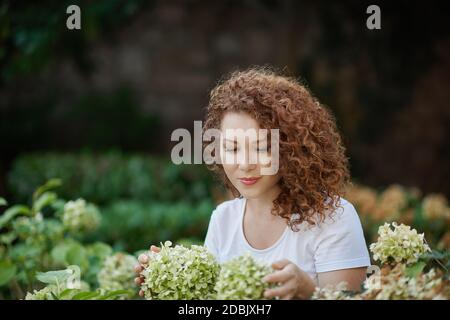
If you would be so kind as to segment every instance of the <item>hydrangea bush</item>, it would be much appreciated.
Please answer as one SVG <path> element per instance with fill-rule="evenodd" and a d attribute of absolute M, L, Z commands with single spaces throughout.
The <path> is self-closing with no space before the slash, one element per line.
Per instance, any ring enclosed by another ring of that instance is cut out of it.
<path fill-rule="evenodd" d="M 431 251 L 429 247 L 425 242 L 424 238 L 424 234 L 418 234 L 416 230 L 403 224 L 398 225 L 395 221 L 392 224 L 386 223 L 378 229 L 379 238 L 377 242 L 370 245 L 370 249 L 373 254 L 373 259 L 382 263 L 389 264 L 402 262 L 407 264 L 411 264 L 417 262 L 420 256 L 427 252 Z"/>
<path fill-rule="evenodd" d="M 110 295 L 110 290 L 98 288 L 98 274 L 102 267 L 104 260 L 112 254 L 112 248 L 105 243 L 99 242 L 91 243 L 86 237 L 85 231 L 92 231 L 100 223 L 100 214 L 96 206 L 81 199 L 67 202 L 51 190 L 59 186 L 62 182 L 54 178 L 36 189 L 32 196 L 32 200 L 29 205 L 18 204 L 9 206 L 5 199 L 0 198 L 0 206 L 8 206 L 0 217 L 0 296 L 4 299 L 59 299 L 64 291 L 64 299 L 75 297 L 80 289 L 64 289 L 62 283 L 46 283 L 43 287 L 41 279 L 34 277 L 37 273 L 50 272 L 46 277 L 50 278 L 57 274 L 67 274 L 60 268 L 67 268 L 72 265 L 76 265 L 82 275 L 80 284 L 87 284 L 97 291 L 89 293 L 90 298 L 95 294 L 98 298 Z M 131 278 L 135 275 L 132 268 L 127 270 Z M 133 288 L 133 295 L 137 297 L 137 289 Z M 132 279 L 129 289 L 133 283 Z"/>
<path fill-rule="evenodd" d="M 313 294 L 311 298 L 313 300 L 350 300 L 354 299 L 356 300 L 360 300 L 358 296 L 351 296 L 347 288 L 347 284 L 345 282 L 341 282 L 336 285 L 328 285 L 324 287 L 317 287 Z"/>
<path fill-rule="evenodd" d="M 45 287 L 40 290 L 35 290 L 32 292 L 28 292 L 25 297 L 25 300 L 55 300 L 55 296 L 57 293 L 57 288 L 53 286 L 48 286 L 46 287 Z"/>
<path fill-rule="evenodd" d="M 68 201 L 64 206 L 64 210 L 62 218 L 63 225 L 71 232 L 86 231 L 90 231 L 96 229 L 100 223 L 101 219 L 101 215 L 95 205 L 89 204 L 83 199 L 79 199 L 74 201 Z"/>
<path fill-rule="evenodd" d="M 70 277 L 77 274 L 75 270 L 80 269 L 74 265 L 62 270 L 50 271 L 43 273 L 37 273 L 37 279 L 47 285 L 40 290 L 36 290 L 26 293 L 25 300 L 108 300 L 122 299 L 129 297 L 129 291 L 125 290 L 109 290 L 102 288 L 98 288 L 94 291 L 90 291 L 90 287 L 88 283 L 77 278 Z"/>
<path fill-rule="evenodd" d="M 449 285 L 434 268 L 429 271 L 424 273 L 420 273 L 414 276 L 408 276 L 405 264 L 398 264 L 392 269 L 388 267 L 383 268 L 379 274 L 374 274 L 365 281 L 364 286 L 364 292 L 360 295 L 367 300 L 390 300 L 413 299 L 417 300 L 430 299 L 449 299 Z"/>
<path fill-rule="evenodd" d="M 134 266 L 138 263 L 137 259 L 133 256 L 122 252 L 119 252 L 105 259 L 104 263 L 102 268 L 98 274 L 98 281 L 100 289 L 111 290 L 135 290 L 136 286 L 134 282 Z"/>
<path fill-rule="evenodd" d="M 311 299 L 318 300 L 432 300 L 446 300 L 450 298 L 450 285 L 449 280 L 442 277 L 434 268 L 429 271 L 410 276 L 404 264 L 399 264 L 394 267 L 386 266 L 381 269 L 380 273 L 373 275 L 366 279 L 363 285 L 363 289 L 361 293 L 355 293 L 347 290 L 346 283 L 342 282 L 335 286 L 327 286 L 323 288 L 317 287 Z"/>
<path fill-rule="evenodd" d="M 265 290 L 270 285 L 262 279 L 272 271 L 270 267 L 264 264 L 257 262 L 248 252 L 247 254 L 237 257 L 223 264 L 215 287 L 217 294 L 217 299 L 224 300 L 228 300 L 237 299 L 241 300 L 262 299 Z"/>
<path fill-rule="evenodd" d="M 79 279 L 79 267 L 75 265 L 72 265 L 63 270 L 51 271 L 43 273 L 44 272 L 38 272 L 36 276 L 38 280 L 47 285 L 41 289 L 28 292 L 25 297 L 25 300 L 56 300 L 64 296 L 67 298 L 71 298 L 79 292 L 89 290 L 89 284 Z"/>
<path fill-rule="evenodd" d="M 35 290 L 32 292 L 28 292 L 25 297 L 25 300 L 59 300 L 64 298 L 68 300 L 73 298 L 77 294 L 82 292 L 86 292 L 90 290 L 89 284 L 83 281 L 82 281 L 79 289 L 68 289 L 64 286 L 49 285 L 39 290 Z"/>
<path fill-rule="evenodd" d="M 145 294 L 145 299 L 162 299 L 166 300 L 179 299 L 187 300 L 206 299 L 210 299 L 214 297 L 214 288 L 219 272 L 220 267 L 215 258 L 204 246 L 193 245 L 189 248 L 179 245 L 172 247 L 171 241 L 166 241 L 159 253 L 148 252 L 150 263 L 142 272 L 145 280 L 141 287 Z"/>
<path fill-rule="evenodd" d="M 311 299 L 340 300 L 390 300 L 413 299 L 417 300 L 430 299 L 450 299 L 450 278 L 434 268 L 424 271 L 426 264 L 423 260 L 431 250 L 425 241 L 423 234 L 418 234 L 416 230 L 402 224 L 398 226 L 395 222 L 391 224 L 386 223 L 378 229 L 379 237 L 377 242 L 369 245 L 375 261 L 380 261 L 381 265 L 380 271 L 373 274 L 364 281 L 361 292 L 356 293 L 347 290 L 347 283 L 341 283 L 335 286 L 329 286 L 322 288 L 317 287 Z"/>

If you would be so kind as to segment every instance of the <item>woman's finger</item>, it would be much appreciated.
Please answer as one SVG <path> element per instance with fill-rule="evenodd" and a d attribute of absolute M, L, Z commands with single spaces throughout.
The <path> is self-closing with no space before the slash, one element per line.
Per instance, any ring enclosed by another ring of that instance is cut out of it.
<path fill-rule="evenodd" d="M 148 255 L 144 253 L 139 255 L 138 260 L 141 265 L 146 265 L 148 263 L 149 259 Z"/>
<path fill-rule="evenodd" d="M 134 269 L 135 273 L 140 274 L 138 273 L 142 272 L 143 269 L 141 265 L 140 264 L 136 264 L 138 265 L 135 265 Z"/>
<path fill-rule="evenodd" d="M 141 286 L 142 281 L 141 277 L 138 277 L 134 278 L 134 280 L 135 284 L 139 286 L 140 284 Z"/>
<path fill-rule="evenodd" d="M 272 268 L 277 270 L 281 270 L 282 269 L 287 265 L 292 262 L 290 262 L 290 261 L 286 259 L 282 259 L 282 260 L 277 261 L 272 264 Z"/>
<path fill-rule="evenodd" d="M 269 283 L 284 283 L 289 280 L 292 276 L 291 274 L 285 271 L 276 271 L 264 277 L 263 280 Z"/>
<path fill-rule="evenodd" d="M 283 300 L 292 300 L 294 295 L 292 294 L 294 293 L 289 293 L 286 295 L 281 297 L 280 299 Z"/>
<path fill-rule="evenodd" d="M 139 296 L 144 297 L 144 291 L 142 290 L 139 291 Z"/>
<path fill-rule="evenodd" d="M 156 253 L 159 253 L 161 249 L 159 247 L 152 245 L 150 248 L 150 250 Z"/>
<path fill-rule="evenodd" d="M 282 286 L 280 287 L 279 287 L 271 289 L 266 289 L 264 296 L 267 298 L 271 298 L 284 296 L 290 293 L 291 288 L 288 286 Z"/>

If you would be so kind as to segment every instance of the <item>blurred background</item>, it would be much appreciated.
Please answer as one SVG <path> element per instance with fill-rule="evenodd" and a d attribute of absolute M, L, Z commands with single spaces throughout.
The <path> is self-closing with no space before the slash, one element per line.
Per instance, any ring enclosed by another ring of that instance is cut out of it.
<path fill-rule="evenodd" d="M 334 112 L 346 145 L 355 187 L 349 190 L 348 197 L 362 217 L 368 242 L 372 240 L 379 223 L 391 220 L 405 221 L 426 232 L 432 243 L 443 248 L 450 247 L 448 198 L 450 194 L 450 50 L 449 7 L 438 1 L 277 1 L 204 1 L 196 0 L 174 1 L 117 0 L 75 1 L 47 0 L 37 1 L 3 1 L 0 6 L 0 195 L 10 204 L 31 202 L 33 191 L 51 178 L 60 178 L 63 184 L 54 191 L 65 200 L 83 198 L 97 205 L 103 218 L 99 228 L 85 236 L 84 241 L 103 241 L 118 250 L 135 251 L 168 239 L 197 243 L 203 240 L 210 214 L 215 206 L 229 196 L 202 165 L 176 166 L 170 163 L 171 133 L 176 128 L 193 129 L 194 120 L 203 120 L 209 92 L 222 76 L 236 69 L 257 65 L 270 65 L 302 79 L 320 101 Z M 381 30 L 370 30 L 366 28 L 367 8 L 372 3 L 381 7 Z M 72 3 L 81 7 L 81 30 L 68 30 L 66 9 Z"/>

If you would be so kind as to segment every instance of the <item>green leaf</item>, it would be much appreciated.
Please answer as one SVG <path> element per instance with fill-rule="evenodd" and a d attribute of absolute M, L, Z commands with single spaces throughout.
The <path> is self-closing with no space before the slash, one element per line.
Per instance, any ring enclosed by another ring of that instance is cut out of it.
<path fill-rule="evenodd" d="M 76 265 L 80 267 L 81 269 L 85 270 L 88 266 L 88 261 L 86 252 L 85 248 L 81 245 L 76 243 L 74 243 L 69 249 L 66 254 L 66 255 L 65 259 L 68 264 Z"/>
<path fill-rule="evenodd" d="M 7 284 L 16 274 L 17 269 L 16 266 L 9 261 L 0 261 L 0 286 Z"/>
<path fill-rule="evenodd" d="M 22 214 L 28 215 L 30 212 L 29 208 L 25 206 L 21 205 L 15 205 L 4 212 L 4 213 L 0 218 L 0 229 L 4 227 L 9 221 L 17 215 Z"/>
<path fill-rule="evenodd" d="M 422 261 L 420 261 L 410 266 L 406 267 L 405 274 L 406 272 L 407 277 L 414 278 L 420 274 L 423 270 L 426 265 L 426 263 Z"/>
<path fill-rule="evenodd" d="M 72 271 L 66 269 L 66 270 L 49 271 L 44 273 L 43 272 L 39 272 L 36 274 L 36 278 L 40 281 L 47 284 L 57 285 L 58 284 L 65 283 L 68 278 L 72 275 Z"/>
<path fill-rule="evenodd" d="M 55 216 L 61 218 L 63 213 L 64 213 L 64 207 L 66 203 L 67 202 L 63 200 L 58 198 L 51 204 L 51 206 L 55 211 Z"/>
<path fill-rule="evenodd" d="M 10 251 L 10 255 L 13 260 L 19 261 L 25 264 L 35 264 L 39 262 L 38 258 L 40 254 L 42 254 L 44 249 L 41 244 L 35 243 L 23 243 L 19 242 L 19 243 L 14 245 Z"/>
<path fill-rule="evenodd" d="M 37 188 L 33 195 L 33 202 L 45 192 L 51 189 L 61 186 L 62 182 L 60 179 L 51 179 L 48 181 L 43 185 Z"/>
<path fill-rule="evenodd" d="M 99 294 L 98 292 L 80 292 L 72 297 L 72 300 L 88 300 L 96 297 L 100 295 Z"/>
<path fill-rule="evenodd" d="M 80 290 L 76 289 L 67 289 L 63 290 L 59 295 L 59 298 L 62 299 L 66 296 L 71 296 L 69 295 L 75 292 L 77 292 Z"/>
<path fill-rule="evenodd" d="M 88 247 L 89 254 L 97 257 L 101 259 L 105 258 L 111 255 L 113 250 L 112 249 L 109 245 L 101 242 L 96 242 Z"/>
<path fill-rule="evenodd" d="M 57 297 L 59 296 L 56 296 L 54 292 L 50 292 L 50 293 L 52 296 L 54 300 L 61 300 Z"/>
<path fill-rule="evenodd" d="M 0 235 L 0 243 L 6 244 L 9 245 L 15 240 L 17 236 L 16 232 L 12 231 L 10 232 L 4 233 Z"/>
<path fill-rule="evenodd" d="M 98 300 L 113 300 L 113 299 L 123 295 L 130 295 L 130 290 L 115 290 L 117 291 L 112 291 L 107 293 L 99 298 Z"/>
<path fill-rule="evenodd" d="M 6 206 L 7 204 L 7 202 L 4 198 L 0 197 L 0 206 Z"/>
<path fill-rule="evenodd" d="M 70 243 L 61 243 L 54 247 L 51 252 L 51 256 L 55 263 L 63 264 L 67 264 L 66 257 L 67 253 L 71 247 L 73 245 Z"/>
<path fill-rule="evenodd" d="M 57 199 L 57 195 L 53 192 L 45 192 L 34 201 L 33 208 L 34 212 L 38 212 L 42 210 L 42 208 L 43 208 L 54 203 Z"/>

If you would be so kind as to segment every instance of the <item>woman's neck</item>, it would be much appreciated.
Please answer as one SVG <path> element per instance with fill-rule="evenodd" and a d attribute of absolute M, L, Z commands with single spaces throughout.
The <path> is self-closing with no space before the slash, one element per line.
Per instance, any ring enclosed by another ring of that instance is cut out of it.
<path fill-rule="evenodd" d="M 255 198 L 248 198 L 246 205 L 246 211 L 253 215 L 257 215 L 262 218 L 266 218 L 271 220 L 278 218 L 271 213 L 273 206 L 273 202 L 278 196 L 281 191 L 279 187 L 277 186 L 265 193 L 259 197 Z"/>

